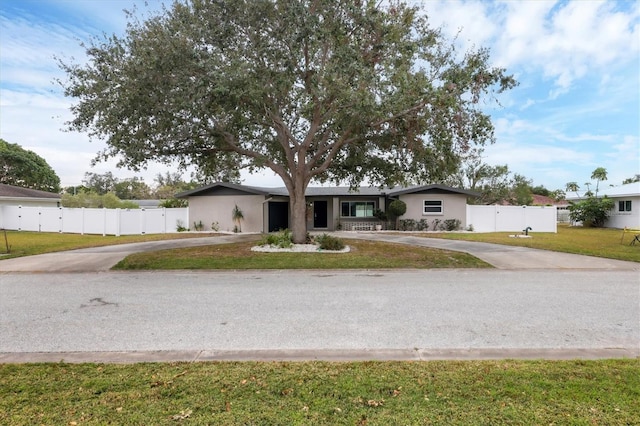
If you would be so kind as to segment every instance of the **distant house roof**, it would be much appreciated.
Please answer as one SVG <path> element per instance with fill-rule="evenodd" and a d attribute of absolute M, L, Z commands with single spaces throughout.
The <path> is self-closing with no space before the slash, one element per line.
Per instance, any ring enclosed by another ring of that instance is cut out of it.
<path fill-rule="evenodd" d="M 538 206 L 546 206 L 548 205 L 560 207 L 566 207 L 570 204 L 565 200 L 555 200 L 554 198 L 542 195 L 536 194 L 532 194 L 533 201 L 531 205 Z"/>
<path fill-rule="evenodd" d="M 17 199 L 21 198 L 40 199 L 53 199 L 60 200 L 61 198 L 59 194 L 44 191 L 25 188 L 15 186 L 6 184 L 0 184 L 0 198 L 6 198 Z"/>
<path fill-rule="evenodd" d="M 634 197 L 640 196 L 640 182 L 635 182 L 627 184 L 612 187 L 600 188 L 598 191 L 598 197 L 607 195 L 606 196 L 611 198 L 630 197 Z M 584 196 L 580 196 L 567 194 L 567 200 L 578 200 L 584 198 Z"/>
<path fill-rule="evenodd" d="M 142 200 L 127 200 L 125 201 L 130 201 L 136 204 L 140 207 L 143 208 L 155 208 L 159 207 L 159 206 L 162 201 L 163 200 L 153 199 L 144 199 Z"/>
<path fill-rule="evenodd" d="M 305 194 L 307 196 L 383 196 L 387 195 L 392 196 L 396 196 L 405 194 L 425 192 L 441 192 L 456 193 L 471 196 L 479 196 L 476 192 L 454 188 L 443 185 L 434 184 L 420 186 L 388 188 L 362 187 L 354 190 L 349 187 L 308 187 Z M 214 194 L 227 195 L 232 191 L 256 195 L 261 195 L 288 196 L 288 190 L 284 187 L 268 188 L 242 185 L 223 182 L 217 182 L 202 187 L 176 194 L 176 198 L 185 198 L 191 196 L 214 195 Z"/>

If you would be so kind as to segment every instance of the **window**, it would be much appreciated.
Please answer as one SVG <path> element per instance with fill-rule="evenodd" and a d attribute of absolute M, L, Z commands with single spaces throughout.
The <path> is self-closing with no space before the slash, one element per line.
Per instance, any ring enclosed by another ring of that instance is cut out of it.
<path fill-rule="evenodd" d="M 630 200 L 626 200 L 624 201 L 619 201 L 618 204 L 618 211 L 621 212 L 631 212 L 632 210 L 632 201 Z"/>
<path fill-rule="evenodd" d="M 353 201 L 349 202 L 341 202 L 341 217 L 373 217 L 373 214 L 375 206 L 375 202 L 358 202 Z"/>
<path fill-rule="evenodd" d="M 423 214 L 426 215 L 433 215 L 442 214 L 443 212 L 443 202 L 440 200 L 425 200 L 424 203 L 423 210 Z"/>

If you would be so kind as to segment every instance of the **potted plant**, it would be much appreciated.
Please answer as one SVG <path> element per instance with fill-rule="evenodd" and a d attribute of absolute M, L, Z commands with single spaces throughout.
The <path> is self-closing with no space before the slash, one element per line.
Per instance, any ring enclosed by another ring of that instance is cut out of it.
<path fill-rule="evenodd" d="M 376 209 L 373 214 L 380 222 L 386 222 L 388 219 L 387 213 L 384 211 L 380 209 Z M 375 225 L 376 231 L 378 231 L 382 230 L 382 223 L 379 223 Z"/>

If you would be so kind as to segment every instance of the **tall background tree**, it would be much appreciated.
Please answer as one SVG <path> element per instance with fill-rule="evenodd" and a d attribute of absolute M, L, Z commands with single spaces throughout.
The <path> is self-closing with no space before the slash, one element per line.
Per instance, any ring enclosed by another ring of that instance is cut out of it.
<path fill-rule="evenodd" d="M 194 165 L 207 173 L 237 179 L 242 168 L 252 172 L 269 167 L 281 178 L 289 193 L 293 241 L 302 243 L 306 237 L 305 190 L 311 181 L 345 183 L 355 186 L 366 180 L 373 185 L 391 185 L 413 181 L 434 182 L 454 172 L 459 164 L 459 155 L 475 145 L 493 142 L 493 128 L 489 116 L 480 109 L 480 102 L 517 84 L 502 68 L 490 67 L 488 50 L 482 49 L 459 54 L 439 30 L 430 27 L 422 10 L 396 2 L 337 0 L 220 0 L 193 0 L 175 3 L 161 14 L 141 20 L 130 14 L 126 35 L 99 38 L 86 48 L 87 64 L 60 64 L 69 79 L 60 82 L 68 95 L 77 99 L 68 128 L 107 140 L 107 147 L 96 159 L 119 158 L 120 165 L 137 170 L 151 160 L 168 162 L 177 160 L 181 166 Z"/>
<path fill-rule="evenodd" d="M 19 145 L 10 143 L 0 138 L 0 183 L 33 189 L 56 193 L 60 192 L 60 179 L 44 158 L 29 150 L 26 150 Z"/>
<path fill-rule="evenodd" d="M 600 182 L 607 180 L 608 176 L 606 169 L 602 167 L 598 167 L 592 172 L 591 179 L 596 181 L 595 192 L 591 191 L 591 182 L 585 183 L 587 190 L 582 196 L 579 194 L 580 186 L 575 182 L 570 182 L 566 184 L 566 191 L 575 192 L 576 196 L 582 198 L 578 201 L 574 202 L 570 202 L 569 209 L 571 220 L 575 222 L 581 222 L 584 227 L 602 227 L 605 223 L 615 205 L 614 201 L 606 196 L 602 197 L 598 197 L 599 186 Z"/>
<path fill-rule="evenodd" d="M 483 148 L 473 148 L 461 157 L 461 164 L 457 171 L 444 179 L 443 183 L 477 192 L 481 195 L 468 199 L 469 203 L 485 205 L 492 204 L 502 204 L 525 205 L 532 204 L 534 191 L 531 180 L 519 174 L 512 174 L 507 164 L 492 166 L 483 162 L 482 158 Z"/>

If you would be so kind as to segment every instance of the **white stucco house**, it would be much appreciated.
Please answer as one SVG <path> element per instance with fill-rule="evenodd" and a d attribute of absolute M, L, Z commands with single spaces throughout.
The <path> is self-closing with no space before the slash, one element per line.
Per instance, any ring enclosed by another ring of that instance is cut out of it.
<path fill-rule="evenodd" d="M 60 207 L 61 199 L 60 195 L 43 191 L 24 188 L 6 184 L 0 184 L 0 228 L 8 226 L 5 222 L 5 210 L 9 209 L 18 210 L 22 207 Z"/>
<path fill-rule="evenodd" d="M 606 227 L 615 228 L 625 228 L 640 229 L 640 182 L 634 182 L 628 184 L 600 189 L 598 192 L 598 197 L 605 196 L 614 200 L 615 203 L 605 224 Z M 571 196 L 567 195 L 567 200 L 572 201 L 579 201 L 585 197 Z"/>
<path fill-rule="evenodd" d="M 19 187 L 6 184 L 0 184 L 0 206 L 17 206 L 19 205 L 25 207 L 60 207 L 61 199 L 59 194 L 43 191 Z"/>
<path fill-rule="evenodd" d="M 437 219 L 440 223 L 448 219 L 458 219 L 462 228 L 467 227 L 467 198 L 477 196 L 475 192 L 435 184 L 430 185 L 384 189 L 361 187 L 356 192 L 347 187 L 309 187 L 306 192 L 307 212 L 307 227 L 308 231 L 368 230 L 380 223 L 374 214 L 377 209 L 385 211 L 392 200 L 399 199 L 406 203 L 408 209 L 401 219 L 426 220 L 432 223 Z M 232 231 L 236 225 L 232 218 L 232 211 L 236 205 L 242 212 L 244 217 L 241 226 L 243 232 L 271 232 L 288 228 L 290 223 L 289 196 L 286 188 L 266 188 L 221 182 L 217 182 L 206 186 L 176 194 L 177 198 L 189 199 L 189 224 L 202 222 L 205 231 L 217 226 L 220 231 Z"/>

